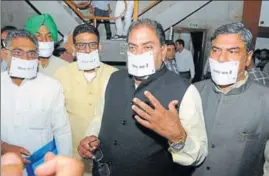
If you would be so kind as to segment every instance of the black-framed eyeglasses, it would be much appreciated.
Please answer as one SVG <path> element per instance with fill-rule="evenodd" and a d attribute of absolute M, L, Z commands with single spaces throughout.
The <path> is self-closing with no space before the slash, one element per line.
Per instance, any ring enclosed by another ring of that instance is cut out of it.
<path fill-rule="evenodd" d="M 97 149 L 92 152 L 93 156 L 92 160 L 93 159 L 96 162 L 97 166 L 98 174 L 101 176 L 110 176 L 112 172 L 111 171 L 110 167 L 112 167 L 107 163 L 101 162 L 101 161 L 103 158 L 103 153 L 100 147 L 97 148 Z M 91 147 L 91 142 L 89 144 Z"/>
<path fill-rule="evenodd" d="M 99 45 L 99 43 L 97 42 L 88 42 L 90 43 L 78 42 L 80 43 L 76 43 L 75 46 L 77 50 L 85 50 L 87 45 L 89 45 L 87 46 L 91 49 L 97 49 Z"/>
<path fill-rule="evenodd" d="M 27 57 L 31 59 L 35 59 L 38 58 L 38 52 L 34 50 L 26 51 L 19 49 L 11 49 L 13 50 L 6 49 L 11 52 L 11 55 L 17 57 L 21 57 L 25 55 L 26 52 Z"/>

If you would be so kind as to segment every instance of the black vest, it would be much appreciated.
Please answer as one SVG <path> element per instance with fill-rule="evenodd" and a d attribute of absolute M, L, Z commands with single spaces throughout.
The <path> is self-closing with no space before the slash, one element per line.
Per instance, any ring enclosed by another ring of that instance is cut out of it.
<path fill-rule="evenodd" d="M 178 75 L 166 69 L 166 67 L 162 67 L 159 71 L 152 75 L 147 79 L 141 82 L 141 84 L 135 90 L 134 79 L 130 76 L 126 70 L 121 70 L 112 74 L 106 88 L 104 112 L 99 137 L 101 143 L 101 147 L 104 155 L 102 162 L 110 163 L 111 165 L 112 176 L 173 176 L 181 174 L 180 176 L 187 175 L 190 174 L 182 174 L 182 172 L 186 172 L 184 167 L 174 163 L 171 155 L 168 150 L 168 141 L 154 132 L 142 126 L 133 118 L 134 114 L 133 110 L 131 108 L 133 98 L 136 97 L 145 102 L 149 102 L 144 95 L 144 91 L 148 90 L 157 98 L 164 107 L 168 109 L 169 102 L 173 100 L 178 100 L 180 105 L 182 99 L 189 85 L 189 84 Z M 95 166 L 93 170 L 95 176 L 96 168 Z"/>

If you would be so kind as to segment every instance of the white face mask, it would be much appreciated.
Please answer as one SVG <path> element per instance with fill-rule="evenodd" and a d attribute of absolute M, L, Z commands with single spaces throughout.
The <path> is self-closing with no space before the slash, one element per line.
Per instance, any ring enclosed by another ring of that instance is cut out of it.
<path fill-rule="evenodd" d="M 128 73 L 134 76 L 140 77 L 147 76 L 154 74 L 156 71 L 155 66 L 153 53 L 151 52 L 146 52 L 140 55 L 135 55 L 129 52 L 128 53 L 128 64 L 127 62 L 128 68 Z"/>
<path fill-rule="evenodd" d="M 239 61 L 235 61 L 223 62 L 219 62 L 210 58 L 209 59 L 210 68 L 211 72 L 212 80 L 218 85 L 228 85 L 236 83 L 238 75 Z"/>
<path fill-rule="evenodd" d="M 54 50 L 54 43 L 53 41 L 51 42 L 38 42 L 39 44 L 39 57 L 50 57 L 52 54 Z"/>
<path fill-rule="evenodd" d="M 76 53 L 77 63 L 79 69 L 82 70 L 91 70 L 100 66 L 101 64 L 99 56 L 99 54 L 98 50 L 96 50 L 89 53 Z"/>
<path fill-rule="evenodd" d="M 38 59 L 31 60 L 27 60 L 14 57 L 12 57 L 11 62 L 10 68 L 9 71 L 9 75 L 13 77 L 29 79 L 36 77 L 37 73 L 38 61 Z"/>

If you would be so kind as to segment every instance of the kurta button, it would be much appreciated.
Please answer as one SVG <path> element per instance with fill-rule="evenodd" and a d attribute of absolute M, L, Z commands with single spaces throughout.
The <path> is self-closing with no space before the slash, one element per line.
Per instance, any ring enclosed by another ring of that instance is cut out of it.
<path fill-rule="evenodd" d="M 126 121 L 124 119 L 122 122 L 122 125 L 126 125 Z"/>
<path fill-rule="evenodd" d="M 211 148 L 215 148 L 215 145 L 213 144 L 211 144 Z"/>
<path fill-rule="evenodd" d="M 208 170 L 210 170 L 210 167 L 208 166 L 205 168 Z"/>
<path fill-rule="evenodd" d="M 117 145 L 118 144 L 116 140 L 114 140 L 113 143 L 115 145 Z"/>

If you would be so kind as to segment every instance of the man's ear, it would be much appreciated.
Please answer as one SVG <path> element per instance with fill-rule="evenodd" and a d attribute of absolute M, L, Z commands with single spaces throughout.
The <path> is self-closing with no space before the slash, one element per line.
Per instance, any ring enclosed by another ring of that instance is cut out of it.
<path fill-rule="evenodd" d="M 167 45 L 166 44 L 162 46 L 161 49 L 162 57 L 162 61 L 164 61 L 167 53 Z"/>
<path fill-rule="evenodd" d="M 1 51 L 1 58 L 2 60 L 6 60 L 7 56 L 7 52 L 5 48 L 2 48 Z"/>
<path fill-rule="evenodd" d="M 252 59 L 253 51 L 249 51 L 247 54 L 246 66 L 248 67 L 251 63 Z"/>
<path fill-rule="evenodd" d="M 98 47 L 100 53 L 101 51 L 102 53 L 103 48 L 103 44 L 102 46 L 99 42 L 99 49 Z"/>

